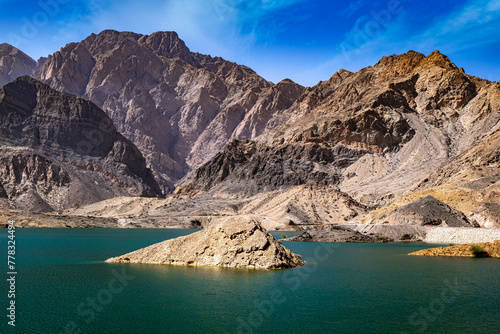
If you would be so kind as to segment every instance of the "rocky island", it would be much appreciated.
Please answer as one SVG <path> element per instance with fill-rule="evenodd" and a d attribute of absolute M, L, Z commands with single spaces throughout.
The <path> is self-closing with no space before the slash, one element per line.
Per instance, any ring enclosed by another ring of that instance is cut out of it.
<path fill-rule="evenodd" d="M 186 236 L 164 241 L 142 249 L 117 257 L 105 261 L 109 263 L 130 263 L 163 264 L 191 266 L 210 266 L 267 269 L 283 269 L 301 266 L 305 263 L 300 257 L 286 248 L 279 242 L 255 220 L 248 216 L 225 218 L 215 221 L 201 231 Z"/>
<path fill-rule="evenodd" d="M 497 240 L 493 242 L 470 244 L 465 244 L 457 245 L 446 247 L 442 247 L 426 249 L 411 253 L 408 255 L 423 256 L 439 256 L 462 257 L 493 257 L 500 258 L 500 240 Z"/>

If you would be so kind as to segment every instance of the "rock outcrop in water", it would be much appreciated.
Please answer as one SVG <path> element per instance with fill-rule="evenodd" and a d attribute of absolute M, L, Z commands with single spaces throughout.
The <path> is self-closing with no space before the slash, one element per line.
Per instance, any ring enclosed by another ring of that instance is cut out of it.
<path fill-rule="evenodd" d="M 266 269 L 282 269 L 300 266 L 305 263 L 300 257 L 286 248 L 279 242 L 255 220 L 246 216 L 241 216 L 221 219 L 212 223 L 201 231 L 185 236 L 163 242 L 117 257 L 106 260 L 106 262 L 121 263 L 139 263 L 196 266 L 211 266 Z"/>
<path fill-rule="evenodd" d="M 371 243 L 378 242 L 389 241 L 389 239 L 378 238 L 362 234 L 358 232 L 344 227 L 331 225 L 330 226 L 314 227 L 309 229 L 301 234 L 294 237 L 288 238 L 287 241 L 304 241 L 333 242 L 362 243 Z"/>

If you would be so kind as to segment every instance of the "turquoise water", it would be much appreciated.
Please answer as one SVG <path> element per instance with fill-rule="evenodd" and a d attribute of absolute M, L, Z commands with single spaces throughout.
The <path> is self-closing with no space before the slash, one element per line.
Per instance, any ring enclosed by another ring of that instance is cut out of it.
<path fill-rule="evenodd" d="M 16 328 L 7 325 L 7 281 L 2 279 L 2 333 L 295 333 L 500 333 L 500 259 L 488 259 L 409 257 L 407 253 L 430 246 L 422 244 L 385 244 L 283 243 L 308 261 L 307 266 L 283 271 L 181 267 L 152 265 L 106 264 L 103 260 L 170 238 L 191 233 L 193 230 L 105 229 L 17 229 L 16 234 L 16 262 L 18 274 L 16 280 Z M 2 269 L 4 278 L 7 272 L 7 230 L 2 229 L 0 241 L 0 253 L 5 259 Z"/>

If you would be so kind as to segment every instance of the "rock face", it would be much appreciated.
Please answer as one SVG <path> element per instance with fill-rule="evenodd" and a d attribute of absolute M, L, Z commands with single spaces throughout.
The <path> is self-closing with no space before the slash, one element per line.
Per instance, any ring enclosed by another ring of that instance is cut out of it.
<path fill-rule="evenodd" d="M 472 211 L 469 216 L 469 219 L 478 223 L 481 227 L 488 228 L 500 228 L 500 204 L 496 203 L 485 203 L 478 208 Z"/>
<path fill-rule="evenodd" d="M 356 224 L 350 224 L 346 225 L 341 225 L 341 227 L 361 233 L 365 235 L 377 238 L 383 241 L 386 240 L 398 242 L 420 241 L 424 240 L 429 230 L 430 227 L 413 225 L 396 225 L 380 224 L 376 225 Z"/>
<path fill-rule="evenodd" d="M 138 263 L 198 266 L 212 266 L 267 269 L 280 269 L 296 267 L 303 265 L 304 261 L 283 246 L 256 221 L 248 217 L 241 216 L 236 218 L 227 218 L 213 223 L 201 231 L 190 235 L 162 242 L 128 254 L 106 260 L 106 262 L 123 263 Z"/>
<path fill-rule="evenodd" d="M 107 115 L 92 103 L 68 94 L 58 92 L 30 77 L 24 76 L 0 89 L 0 180 L 0 196 L 6 199 L 15 208 L 33 211 L 46 211 L 66 209 L 75 205 L 82 205 L 121 195 L 128 196 L 161 196 L 161 191 L 138 149 L 128 140 L 118 133 Z"/>
<path fill-rule="evenodd" d="M 139 148 L 165 191 L 170 193 L 174 188 L 173 184 L 216 153 L 232 138 L 241 139 L 253 138 L 278 123 L 273 116 L 290 107 L 305 89 L 289 80 L 274 85 L 259 76 L 247 67 L 209 56 L 191 52 L 175 32 L 158 32 L 148 36 L 127 32 L 107 30 L 97 35 L 92 35 L 81 42 L 69 44 L 51 56 L 39 70 L 36 77 L 55 89 L 88 99 L 103 109 L 110 116 L 120 132 Z"/>
<path fill-rule="evenodd" d="M 446 247 L 442 247 L 426 249 L 411 253 L 408 255 L 423 256 L 438 256 L 461 257 L 493 257 L 500 258 L 500 240 L 490 243 L 465 244 L 453 246 Z M 479 248 L 478 250 L 484 249 L 485 253 L 482 252 L 476 253 L 471 250 L 471 247 L 475 247 Z"/>
<path fill-rule="evenodd" d="M 485 203 L 500 203 L 499 145 L 500 141 L 500 84 L 468 75 L 437 50 L 427 56 L 413 51 L 383 58 L 376 64 L 354 73 L 342 70 L 311 88 L 305 88 L 286 79 L 275 85 L 263 79 L 250 69 L 215 57 L 192 53 L 174 31 L 145 35 L 108 30 L 66 46 L 47 59 L 41 59 L 36 66 L 19 51 L 5 45 L 0 48 L 0 73 L 8 73 L 8 81 L 20 71 L 32 68 L 33 74 L 53 88 L 91 100 L 108 113 L 117 128 L 140 149 L 164 192 L 169 193 L 177 182 L 182 182 L 172 198 L 181 201 L 151 210 L 158 217 L 176 214 L 185 226 L 192 213 L 210 213 L 209 219 L 218 215 L 216 211 L 258 215 L 272 220 L 267 226 L 315 225 L 360 222 L 369 210 L 384 207 L 369 214 L 364 223 L 382 223 L 399 208 L 429 195 L 468 215 Z M 65 176 L 54 167 L 54 178 L 40 187 L 22 191 L 20 202 L 48 209 L 61 206 L 39 194 L 47 192 L 52 182 L 64 182 Z M 23 164 L 46 166 L 46 156 L 29 155 L 31 160 Z M 0 184 L 0 202 L 12 195 L 12 186 Z M 105 196 L 88 194 L 94 200 L 111 196 L 111 190 Z M 6 154 L 4 164 L 15 164 Z M 33 141 L 40 135 L 32 133 Z"/>
<path fill-rule="evenodd" d="M 0 87 L 1 87 L 13 81 L 17 78 L 21 76 L 27 75 L 31 75 L 37 63 L 31 58 L 18 49 L 8 44 L 0 44 Z"/>
<path fill-rule="evenodd" d="M 401 207 L 396 210 L 386 218 L 385 223 L 403 225 L 435 226 L 454 227 L 469 227 L 473 226 L 462 212 L 456 210 L 431 196 L 427 196 L 419 200 Z"/>

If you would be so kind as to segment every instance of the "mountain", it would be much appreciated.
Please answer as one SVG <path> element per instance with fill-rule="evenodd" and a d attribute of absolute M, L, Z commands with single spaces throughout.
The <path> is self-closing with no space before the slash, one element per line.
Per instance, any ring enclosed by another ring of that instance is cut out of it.
<path fill-rule="evenodd" d="M 8 44 L 4 44 L 0 44 L 0 87 L 1 87 L 11 82 L 17 78 L 24 75 L 31 75 L 37 63 L 31 58 L 18 49 Z"/>
<path fill-rule="evenodd" d="M 240 198 L 304 185 L 332 187 L 361 204 L 370 207 L 384 206 L 408 191 L 423 177 L 464 152 L 500 126 L 500 84 L 480 79 L 466 74 L 445 56 L 436 51 L 427 56 L 411 51 L 406 54 L 382 58 L 376 65 L 365 68 L 356 73 L 341 70 L 329 80 L 307 90 L 282 116 L 290 118 L 290 122 L 271 129 L 253 140 L 233 141 L 199 169 L 174 192 L 178 198 L 207 196 Z"/>
<path fill-rule="evenodd" d="M 37 71 L 36 77 L 54 89 L 76 95 L 92 101 L 109 115 L 119 131 L 140 149 L 165 192 L 173 191 L 175 183 L 215 154 L 231 139 L 249 139 L 282 122 L 275 119 L 275 115 L 289 108 L 298 97 L 304 92 L 305 88 L 288 80 L 274 85 L 259 76 L 249 68 L 218 58 L 191 52 L 175 32 L 159 32 L 149 35 L 107 30 L 97 35 L 93 34 L 81 42 L 69 44 L 48 58 Z"/>
<path fill-rule="evenodd" d="M 53 211 L 91 203 L 118 196 L 161 196 L 161 191 L 139 150 L 128 140 L 118 133 L 111 120 L 104 112 L 92 103 L 75 96 L 53 90 L 48 86 L 28 76 L 23 76 L 0 89 L 0 195 L 3 206 L 32 211 Z"/>
<path fill-rule="evenodd" d="M 471 170 L 481 160 L 486 146 L 494 152 L 496 133 L 500 127 L 500 84 L 468 75 L 437 50 L 427 56 L 414 51 L 382 58 L 378 63 L 354 73 L 341 69 L 328 80 L 307 89 L 287 79 L 274 85 L 248 68 L 219 58 L 191 52 L 175 32 L 159 32 L 149 35 L 107 30 L 77 43 L 71 43 L 49 57 L 27 65 L 33 75 L 53 88 L 91 100 L 109 115 L 118 130 L 138 147 L 164 193 L 170 193 L 178 185 L 172 197 L 151 207 L 137 209 L 142 219 L 152 219 L 159 224 L 173 223 L 185 226 L 222 214 L 234 215 L 249 214 L 263 218 L 262 224 L 269 228 L 306 226 L 348 222 L 382 223 L 399 208 L 420 200 L 429 195 L 453 209 L 464 212 L 471 224 L 487 225 L 496 224 L 496 172 L 489 162 Z M 21 64 L 22 54 L 4 46 L 3 54 L 15 54 Z M 3 65 L 0 70 L 8 73 L 12 66 Z M 110 205 L 119 208 L 122 200 L 118 199 Z M 0 197 L 8 192 L 0 187 Z"/>

